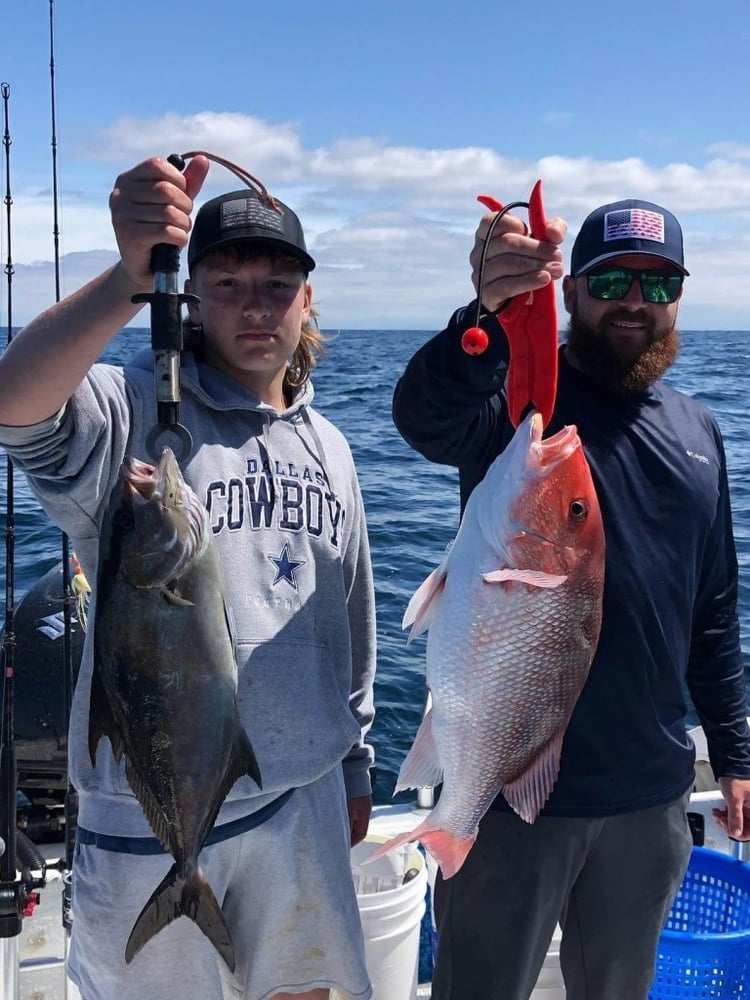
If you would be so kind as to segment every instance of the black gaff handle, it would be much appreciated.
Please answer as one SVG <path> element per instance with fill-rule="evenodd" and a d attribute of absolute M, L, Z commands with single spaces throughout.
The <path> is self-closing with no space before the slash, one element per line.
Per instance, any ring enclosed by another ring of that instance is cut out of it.
<path fill-rule="evenodd" d="M 180 248 L 171 244 L 161 243 L 153 247 L 151 255 L 150 268 L 155 280 L 159 274 L 172 275 L 178 275 L 180 267 Z M 185 168 L 187 160 L 179 154 L 172 153 L 167 158 L 167 162 L 182 172 Z"/>

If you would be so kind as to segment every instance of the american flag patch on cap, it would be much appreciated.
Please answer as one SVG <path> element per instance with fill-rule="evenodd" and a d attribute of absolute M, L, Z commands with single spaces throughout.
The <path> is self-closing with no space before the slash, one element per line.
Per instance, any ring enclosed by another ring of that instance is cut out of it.
<path fill-rule="evenodd" d="M 236 228 L 259 227 L 283 233 L 283 217 L 279 212 L 265 207 L 256 199 L 248 197 L 235 199 L 224 202 L 221 206 L 221 220 L 220 224 L 222 232 Z"/>
<path fill-rule="evenodd" d="M 606 213 L 604 220 L 604 242 L 632 238 L 643 238 L 664 244 L 664 218 L 661 213 L 644 209 L 633 208 L 614 211 Z"/>

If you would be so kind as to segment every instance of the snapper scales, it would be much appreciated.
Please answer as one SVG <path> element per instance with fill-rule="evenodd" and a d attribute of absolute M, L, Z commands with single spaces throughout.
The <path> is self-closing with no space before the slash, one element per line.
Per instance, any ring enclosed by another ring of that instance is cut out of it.
<path fill-rule="evenodd" d="M 260 772 L 251 743 L 241 723 L 236 701 L 236 658 L 223 596 L 223 585 L 206 509 L 182 477 L 174 454 L 166 447 L 156 466 L 126 457 L 104 519 L 99 554 L 88 748 L 94 767 L 99 739 L 106 735 L 118 764 L 125 757 L 127 779 L 153 831 L 175 863 L 139 914 L 127 942 L 125 957 L 129 963 L 147 941 L 180 915 L 189 916 L 212 942 L 232 971 L 235 965 L 233 942 L 217 899 L 201 871 L 197 857 L 213 827 L 221 804 L 238 777 L 249 775 L 261 786 Z"/>

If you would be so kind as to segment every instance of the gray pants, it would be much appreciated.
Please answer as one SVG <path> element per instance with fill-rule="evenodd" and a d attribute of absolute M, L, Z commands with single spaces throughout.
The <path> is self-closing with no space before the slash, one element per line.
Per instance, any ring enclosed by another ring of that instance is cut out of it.
<path fill-rule="evenodd" d="M 279 992 L 335 988 L 354 1000 L 369 1000 L 372 994 L 365 962 L 364 941 L 351 871 L 350 836 L 342 767 L 337 766 L 315 782 L 297 789 L 287 803 L 263 824 L 236 837 L 206 847 L 200 854 L 201 867 L 221 906 L 234 942 L 237 967 L 232 977 L 211 944 L 191 920 L 182 916 L 156 935 L 128 965 L 125 960 L 125 943 L 140 909 L 171 866 L 172 858 L 166 855 L 139 856 L 116 853 L 89 845 L 77 845 L 73 869 L 73 917 L 69 971 L 84 1000 L 221 1000 L 230 997 L 248 1000 L 266 1000 Z"/>
<path fill-rule="evenodd" d="M 560 959 L 568 1000 L 645 1000 L 653 977 L 656 945 L 691 854 L 692 841 L 686 817 L 687 795 L 670 804 L 606 818 L 540 818 L 530 826 L 513 814 L 490 811 L 480 823 L 479 835 L 461 870 L 449 881 L 438 877 L 435 893 L 438 950 L 432 990 L 432 1000 L 529 1000 L 558 921 L 562 929 Z"/>

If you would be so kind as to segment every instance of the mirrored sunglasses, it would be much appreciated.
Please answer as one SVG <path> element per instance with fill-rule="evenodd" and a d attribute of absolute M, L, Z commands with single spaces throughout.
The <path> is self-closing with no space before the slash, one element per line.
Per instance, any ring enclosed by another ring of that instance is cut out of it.
<path fill-rule="evenodd" d="M 587 275 L 587 286 L 590 297 L 601 300 L 622 300 L 628 293 L 634 280 L 638 279 L 643 300 L 650 303 L 674 303 L 679 296 L 684 279 L 683 275 L 672 272 L 663 272 L 648 270 L 638 270 L 622 267 L 596 271 Z"/>

